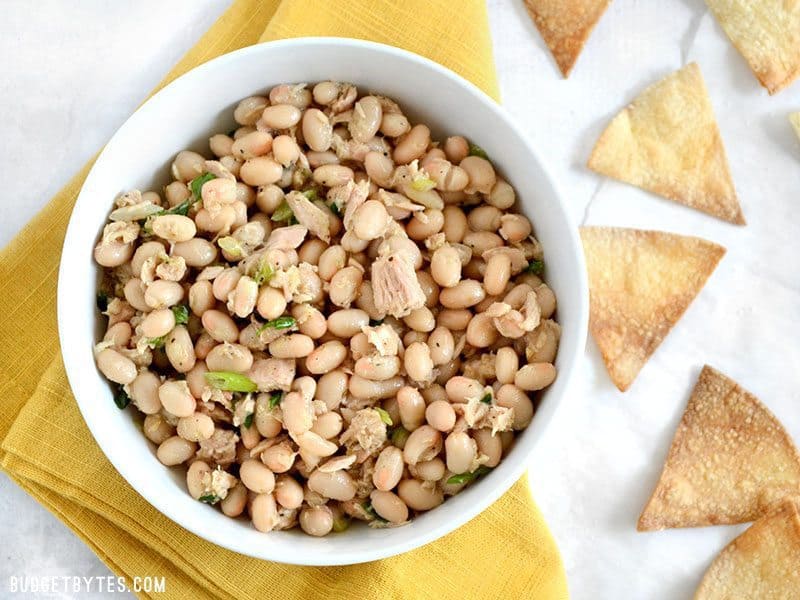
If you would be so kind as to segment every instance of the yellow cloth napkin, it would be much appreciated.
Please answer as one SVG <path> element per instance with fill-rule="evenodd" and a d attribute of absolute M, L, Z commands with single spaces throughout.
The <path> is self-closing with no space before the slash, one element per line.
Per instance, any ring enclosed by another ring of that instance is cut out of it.
<path fill-rule="evenodd" d="M 85 166 L 0 254 L 0 440 L 0 465 L 15 481 L 79 535 L 113 571 L 131 583 L 136 576 L 166 577 L 166 592 L 160 598 L 328 598 L 332 599 L 425 598 L 567 598 L 566 581 L 557 549 L 523 479 L 479 517 L 439 541 L 400 556 L 363 565 L 324 568 L 288 566 L 249 558 L 208 543 L 174 524 L 150 506 L 117 473 L 94 442 L 81 417 L 67 383 L 57 339 L 55 308 L 59 254 L 71 208 L 91 164 Z M 401 46 L 441 62 L 497 97 L 486 11 L 482 0 L 318 0 L 237 0 L 169 74 L 162 85 L 195 66 L 218 55 L 256 42 L 305 35 L 332 35 L 364 38 Z"/>

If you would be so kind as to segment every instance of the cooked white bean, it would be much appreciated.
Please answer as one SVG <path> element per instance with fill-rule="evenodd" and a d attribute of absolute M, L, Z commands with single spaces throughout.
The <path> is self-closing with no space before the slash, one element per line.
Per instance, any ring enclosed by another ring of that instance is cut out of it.
<path fill-rule="evenodd" d="M 186 440 L 176 435 L 164 440 L 159 446 L 156 453 L 158 460 L 163 464 L 167 466 L 172 466 L 184 463 L 195 454 L 196 444 Z"/>
<path fill-rule="evenodd" d="M 498 465 L 502 457 L 503 449 L 501 439 L 499 435 L 493 435 L 491 429 L 480 429 L 472 431 L 472 434 L 476 442 L 479 454 L 486 456 L 489 460 L 484 464 L 488 467 L 494 467 Z"/>
<path fill-rule="evenodd" d="M 141 331 L 144 336 L 148 338 L 156 338 L 164 336 L 174 328 L 175 324 L 175 319 L 173 311 L 167 308 L 152 311 L 142 320 L 141 327 Z"/>
<path fill-rule="evenodd" d="M 457 285 L 461 278 L 461 271 L 462 267 L 459 253 L 451 246 L 447 245 L 435 250 L 431 258 L 431 274 L 436 283 L 441 286 L 447 288 L 451 288 Z"/>
<path fill-rule="evenodd" d="M 430 355 L 434 366 L 437 366 L 449 363 L 453 359 L 455 344 L 453 336 L 450 330 L 446 327 L 442 326 L 437 326 L 430 334 L 426 343 L 430 349 Z"/>
<path fill-rule="evenodd" d="M 329 410 L 337 410 L 345 396 L 348 390 L 349 377 L 343 370 L 335 370 L 325 374 L 319 378 L 315 395 L 316 399 L 323 401 Z"/>
<path fill-rule="evenodd" d="M 96 359 L 98 368 L 107 379 L 119 384 L 126 384 L 130 383 L 136 378 L 137 374 L 136 366 L 133 361 L 111 348 L 106 348 L 97 354 Z"/>
<path fill-rule="evenodd" d="M 396 356 L 369 355 L 360 357 L 356 362 L 353 368 L 353 372 L 357 375 L 366 379 L 377 381 L 383 381 L 396 377 L 400 370 L 400 359 Z"/>
<path fill-rule="evenodd" d="M 269 344 L 269 352 L 272 357 L 286 359 L 307 357 L 314 349 L 314 340 L 303 334 L 288 334 L 280 337 Z"/>
<path fill-rule="evenodd" d="M 187 417 L 194 413 L 196 406 L 196 402 L 189 389 L 186 381 L 168 380 L 161 384 L 158 390 L 158 394 L 162 405 L 169 413 L 177 417 Z"/>
<path fill-rule="evenodd" d="M 183 299 L 184 291 L 183 287 L 178 282 L 162 280 L 156 280 L 148 286 L 144 295 L 145 301 L 149 307 L 155 309 L 171 307 L 178 303 Z"/>
<path fill-rule="evenodd" d="M 555 380 L 556 374 L 556 368 L 550 363 L 543 362 L 541 363 L 534 363 L 526 365 L 519 369 L 515 375 L 513 383 L 522 390 L 531 391 L 537 391 L 543 389 L 548 386 Z"/>
<path fill-rule="evenodd" d="M 209 310 L 215 306 L 215 298 L 213 294 L 213 287 L 210 281 L 204 280 L 193 283 L 189 289 L 188 296 L 189 307 L 194 314 L 201 317 L 205 311 Z"/>
<path fill-rule="evenodd" d="M 274 493 L 275 498 L 280 505 L 288 509 L 295 509 L 301 507 L 303 500 L 303 488 L 295 479 L 288 475 L 280 475 L 276 481 Z"/>
<path fill-rule="evenodd" d="M 179 325 L 174 327 L 167 337 L 165 343 L 165 352 L 170 363 L 177 372 L 181 373 L 185 373 L 191 370 L 195 366 L 196 354 L 187 328 L 183 325 Z"/>
<path fill-rule="evenodd" d="M 460 474 L 469 471 L 477 456 L 477 445 L 466 432 L 454 431 L 447 436 L 444 443 L 445 447 L 446 462 L 448 470 L 456 474 Z"/>
<path fill-rule="evenodd" d="M 347 501 L 352 499 L 355 495 L 356 491 L 356 487 L 350 475 L 345 471 L 341 470 L 328 473 L 319 470 L 315 470 L 308 478 L 308 485 L 311 490 L 316 492 L 327 498 L 340 501 Z"/>
<path fill-rule="evenodd" d="M 354 266 L 347 266 L 337 271 L 330 281 L 329 294 L 330 301 L 335 305 L 341 307 L 348 308 L 357 297 L 363 278 L 363 274 L 362 270 Z"/>
<path fill-rule="evenodd" d="M 355 211 L 354 218 L 354 227 L 353 231 L 358 238 L 364 240 L 372 240 L 381 236 L 385 231 L 390 219 L 384 204 L 377 200 L 368 200 Z"/>
<path fill-rule="evenodd" d="M 496 354 L 495 363 L 495 370 L 497 381 L 502 384 L 513 383 L 519 366 L 519 357 L 513 348 L 509 347 L 499 348 Z"/>
<path fill-rule="evenodd" d="M 154 218 L 152 222 L 152 231 L 158 236 L 171 242 L 184 242 L 193 238 L 196 234 L 197 230 L 194 221 L 188 217 L 181 215 L 162 215 Z"/>
<path fill-rule="evenodd" d="M 253 356 L 251 350 L 242 345 L 233 343 L 223 343 L 214 347 L 208 354 L 205 359 L 207 367 L 210 371 L 226 371 L 244 373 L 250 370 L 253 364 Z"/>
<path fill-rule="evenodd" d="M 143 424 L 143 432 L 146 438 L 157 445 L 159 445 L 169 438 L 175 435 L 175 428 L 167 422 L 163 415 L 157 413 L 155 414 L 148 414 L 145 418 Z"/>
<path fill-rule="evenodd" d="M 159 399 L 158 390 L 161 382 L 158 376 L 151 371 L 143 369 L 129 385 L 129 395 L 134 405 L 144 414 L 151 415 L 160 412 L 162 406 Z"/>
<path fill-rule="evenodd" d="M 472 318 L 467 326 L 466 335 L 466 341 L 472 346 L 476 348 L 486 348 L 494 344 L 499 339 L 499 334 L 493 323 L 493 319 L 484 313 L 479 313 Z"/>
<path fill-rule="evenodd" d="M 345 309 L 335 311 L 330 314 L 327 320 L 327 328 L 332 334 L 345 339 L 352 337 L 361 331 L 361 329 L 369 324 L 369 315 L 364 311 L 360 309 Z"/>
<path fill-rule="evenodd" d="M 434 366 L 431 357 L 430 349 L 427 344 L 420 342 L 416 342 L 411 344 L 406 348 L 404 356 L 404 364 L 408 377 L 414 381 L 421 382 L 429 381 L 432 377 L 433 368 Z"/>
<path fill-rule="evenodd" d="M 441 290 L 440 297 L 440 301 L 443 306 L 447 308 L 454 309 L 468 308 L 481 302 L 486 297 L 486 293 L 480 282 L 470 279 L 461 280 L 456 286 Z"/>
<path fill-rule="evenodd" d="M 402 424 L 405 429 L 409 431 L 414 431 L 424 423 L 426 406 L 424 399 L 417 389 L 409 386 L 404 386 L 398 391 L 396 396 Z"/>
<path fill-rule="evenodd" d="M 109 326 L 103 338 L 103 341 L 110 341 L 117 347 L 122 348 L 126 347 L 132 335 L 132 329 L 129 323 L 122 321 Z"/>
<path fill-rule="evenodd" d="M 229 490 L 225 498 L 221 500 L 220 505 L 222 511 L 226 516 L 234 518 L 242 514 L 246 506 L 248 494 L 247 490 L 241 482 L 237 482 L 235 486 Z"/>
<path fill-rule="evenodd" d="M 313 178 L 315 182 L 326 187 L 336 187 L 344 184 L 354 179 L 354 173 L 352 169 L 348 167 L 336 164 L 328 164 L 317 167 L 313 172 Z"/>
<path fill-rule="evenodd" d="M 272 494 L 257 494 L 253 499 L 250 505 L 250 514 L 254 526 L 258 531 L 265 532 L 270 532 L 278 523 L 279 518 L 275 499 Z"/>
<path fill-rule="evenodd" d="M 227 314 L 219 310 L 213 309 L 204 312 L 201 318 L 202 325 L 212 338 L 219 342 L 226 342 L 233 343 L 237 341 L 239 336 L 239 330 L 232 318 Z"/>
<path fill-rule="evenodd" d="M 524 429 L 530 422 L 533 416 L 534 408 L 530 399 L 524 391 L 513 384 L 505 384 L 498 389 L 495 395 L 495 400 L 498 405 L 514 409 L 514 417 L 513 428 L 516 430 Z"/>
<path fill-rule="evenodd" d="M 370 495 L 371 502 L 374 509 L 379 516 L 392 523 L 399 524 L 408 520 L 408 508 L 401 498 L 397 495 L 389 491 L 374 490 Z"/>
<path fill-rule="evenodd" d="M 303 509 L 300 513 L 298 520 L 303 531 L 311 536 L 320 537 L 327 535 L 333 528 L 333 516 L 331 510 L 326 506 L 310 506 Z"/>
<path fill-rule="evenodd" d="M 329 411 L 318 416 L 315 421 L 310 431 L 318 435 L 324 439 L 329 440 L 340 434 L 343 428 L 343 421 L 341 415 L 337 412 Z"/>
<path fill-rule="evenodd" d="M 509 256 L 505 254 L 494 254 L 486 263 L 486 270 L 484 276 L 484 287 L 488 295 L 499 295 L 503 293 L 510 279 L 511 273 L 511 260 Z"/>
<path fill-rule="evenodd" d="M 269 127 L 275 129 L 288 129 L 299 123 L 302 115 L 302 111 L 295 106 L 288 104 L 276 104 L 278 105 L 269 106 L 264 109 L 261 116 L 261 120 Z"/>
<path fill-rule="evenodd" d="M 430 142 L 430 129 L 421 123 L 413 127 L 398 143 L 395 148 L 393 156 L 395 163 L 400 164 L 407 164 L 423 155 Z"/>
<path fill-rule="evenodd" d="M 331 371 L 336 368 L 345 360 L 348 350 L 341 342 L 334 340 L 322 344 L 318 347 L 306 357 L 306 366 L 309 372 L 313 374 L 323 374 Z"/>
<path fill-rule="evenodd" d="M 483 387 L 477 380 L 463 376 L 456 376 L 447 381 L 445 386 L 446 392 L 450 402 L 459 403 L 466 403 L 471 398 L 480 397 L 484 396 Z"/>
<path fill-rule="evenodd" d="M 409 471 L 416 479 L 420 479 L 424 481 L 431 481 L 435 482 L 441 480 L 444 476 L 446 469 L 445 464 L 439 457 L 426 461 L 422 461 L 413 466 L 409 466 Z"/>
<path fill-rule="evenodd" d="M 196 412 L 189 416 L 179 418 L 177 426 L 177 432 L 180 437 L 189 441 L 196 442 L 208 439 L 213 435 L 214 429 L 214 422 L 208 415 Z"/>
<path fill-rule="evenodd" d="M 372 480 L 377 490 L 388 491 L 394 488 L 402 478 L 404 467 L 403 451 L 399 448 L 392 446 L 388 446 L 382 450 L 377 459 L 372 477 Z"/>
<path fill-rule="evenodd" d="M 355 398 L 364 399 L 385 399 L 394 396 L 403 384 L 404 380 L 400 377 L 396 377 L 383 381 L 373 381 L 353 374 L 349 379 L 348 388 L 350 392 Z"/>
<path fill-rule="evenodd" d="M 275 478 L 273 473 L 265 464 L 258 460 L 254 459 L 247 459 L 240 465 L 240 477 L 243 484 L 250 490 L 258 494 L 271 494 L 275 487 Z"/>
<path fill-rule="evenodd" d="M 430 488 L 419 481 L 415 479 L 405 479 L 400 482 L 397 489 L 397 494 L 409 508 L 419 511 L 425 511 L 434 508 L 442 503 L 444 499 L 443 492 L 437 487 Z"/>
<path fill-rule="evenodd" d="M 419 462 L 429 460 L 438 455 L 442 448 L 442 437 L 440 432 L 428 425 L 422 425 L 411 432 L 403 450 L 404 459 L 407 464 L 414 465 Z"/>
<path fill-rule="evenodd" d="M 455 424 L 456 418 L 455 412 L 451 404 L 445 400 L 436 400 L 427 406 L 425 413 L 425 417 L 428 424 L 435 429 L 442 432 L 448 432 L 452 430 Z"/>
<path fill-rule="evenodd" d="M 187 266 L 191 267 L 200 268 L 208 266 L 216 260 L 218 252 L 217 248 L 210 242 L 202 238 L 194 238 L 184 242 L 175 243 L 172 247 L 172 256 L 179 256 L 185 259 Z"/>

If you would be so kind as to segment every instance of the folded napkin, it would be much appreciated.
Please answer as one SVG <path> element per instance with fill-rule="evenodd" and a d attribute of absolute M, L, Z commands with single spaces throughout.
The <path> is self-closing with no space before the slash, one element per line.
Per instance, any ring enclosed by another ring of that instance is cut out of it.
<path fill-rule="evenodd" d="M 363 565 L 323 568 L 290 566 L 249 558 L 204 541 L 161 515 L 127 484 L 104 457 L 85 425 L 69 388 L 59 350 L 55 309 L 59 254 L 70 212 L 90 167 L 88 163 L 0 254 L 0 381 L 0 464 L 10 477 L 79 535 L 113 571 L 130 582 L 137 576 L 166 577 L 166 590 L 159 598 L 437 598 L 567 598 L 566 581 L 557 549 L 523 479 L 478 518 L 438 541 L 403 555 Z M 161 86 L 191 68 L 218 55 L 261 41 L 305 35 L 327 35 L 364 38 L 403 47 L 441 62 L 497 97 L 486 11 L 483 1 L 415 0 L 321 0 L 313 2 L 294 0 L 237 0 L 167 76 Z M 268 82 L 253 82 L 255 88 Z"/>

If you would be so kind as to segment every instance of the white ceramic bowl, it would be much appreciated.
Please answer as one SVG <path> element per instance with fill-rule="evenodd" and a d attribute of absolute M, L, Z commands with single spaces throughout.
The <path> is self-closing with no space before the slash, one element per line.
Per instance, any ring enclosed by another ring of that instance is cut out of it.
<path fill-rule="evenodd" d="M 449 533 L 487 508 L 522 475 L 532 452 L 568 388 L 584 348 L 588 306 L 583 256 L 576 228 L 570 222 L 554 184 L 537 155 L 505 112 L 478 88 L 443 67 L 417 55 L 387 46 L 352 39 L 300 38 L 249 47 L 212 60 L 174 81 L 139 108 L 111 139 L 91 171 L 74 208 L 64 244 L 58 287 L 58 320 L 63 357 L 70 384 L 89 429 L 112 464 L 131 486 L 164 515 L 200 537 L 243 554 L 279 562 L 309 565 L 350 564 L 375 560 L 411 550 Z M 518 436 L 514 448 L 491 473 L 439 507 L 401 528 L 373 529 L 358 524 L 341 533 L 317 539 L 295 531 L 260 533 L 245 519 L 234 520 L 191 498 L 186 492 L 183 470 L 162 467 L 128 410 L 117 410 L 108 384 L 95 368 L 91 347 L 102 336 L 102 325 L 94 306 L 99 272 L 91 252 L 117 194 L 130 188 L 157 189 L 168 181 L 168 168 L 175 153 L 188 147 L 207 154 L 208 135 L 233 128 L 232 111 L 240 99 L 284 82 L 314 82 L 328 79 L 356 82 L 360 89 L 382 93 L 398 101 L 412 121 L 428 123 L 437 139 L 460 133 L 481 145 L 517 191 L 522 210 L 532 220 L 545 252 L 547 282 L 559 298 L 558 318 L 563 330 L 557 361 L 558 379 L 543 395 L 532 424 Z"/>

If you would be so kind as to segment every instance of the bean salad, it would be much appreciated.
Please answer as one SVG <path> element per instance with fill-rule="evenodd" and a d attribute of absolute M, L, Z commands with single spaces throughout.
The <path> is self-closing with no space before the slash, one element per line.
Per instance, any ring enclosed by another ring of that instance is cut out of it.
<path fill-rule="evenodd" d="M 142 430 L 165 466 L 185 468 L 188 494 L 234 518 L 246 515 L 260 532 L 297 527 L 313 537 L 345 530 L 354 518 L 377 528 L 404 525 L 416 514 L 433 509 L 498 465 L 535 413 L 536 393 L 553 383 L 560 329 L 555 320 L 556 296 L 543 280 L 543 252 L 529 219 L 515 210 L 516 194 L 481 148 L 458 134 L 436 142 L 426 124 L 412 124 L 395 101 L 377 94 L 362 94 L 350 83 L 326 81 L 313 85 L 285 84 L 241 101 L 234 110 L 235 130 L 210 136 L 208 157 L 192 150 L 179 151 L 171 166 L 172 181 L 159 192 L 131 190 L 118 195 L 93 255 L 103 272 L 97 305 L 107 320 L 106 334 L 93 350 L 99 371 L 115 386 L 114 400 L 121 409 L 131 405 L 143 416 Z"/>

